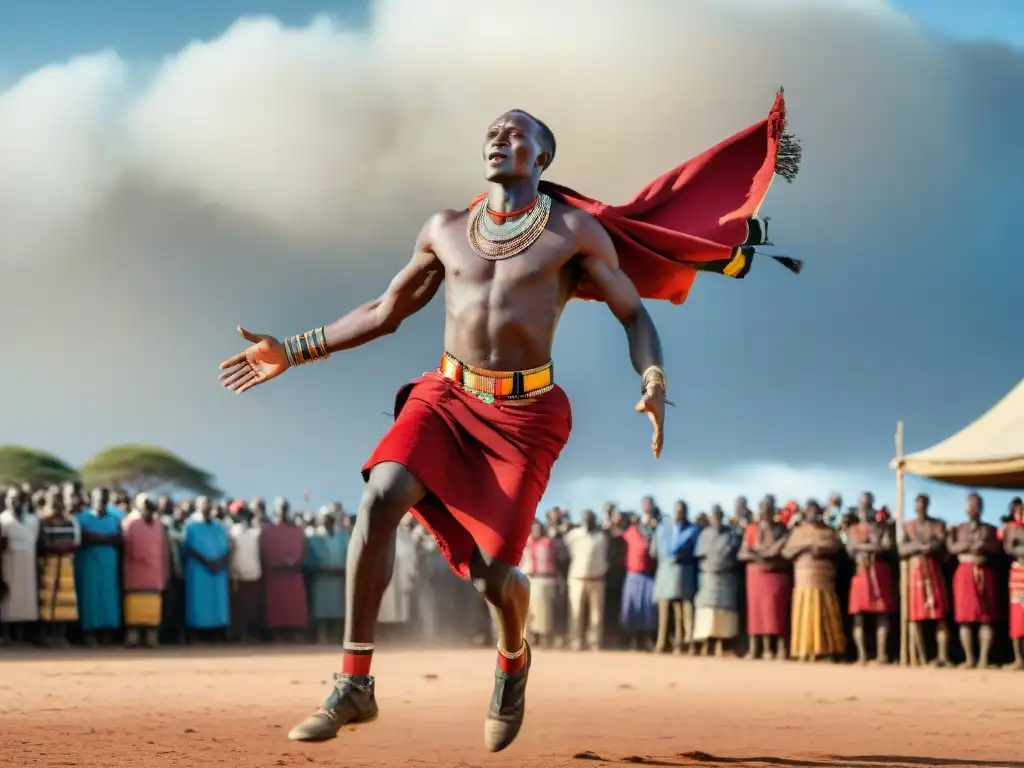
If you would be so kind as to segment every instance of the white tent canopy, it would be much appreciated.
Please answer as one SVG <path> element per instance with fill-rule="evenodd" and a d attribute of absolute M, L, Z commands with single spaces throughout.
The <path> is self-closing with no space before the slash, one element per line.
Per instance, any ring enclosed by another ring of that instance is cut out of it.
<path fill-rule="evenodd" d="M 903 457 L 903 468 L 906 473 L 955 484 L 988 488 L 1024 489 L 1024 378 L 1008 394 L 987 412 L 963 429 L 932 447 Z"/>

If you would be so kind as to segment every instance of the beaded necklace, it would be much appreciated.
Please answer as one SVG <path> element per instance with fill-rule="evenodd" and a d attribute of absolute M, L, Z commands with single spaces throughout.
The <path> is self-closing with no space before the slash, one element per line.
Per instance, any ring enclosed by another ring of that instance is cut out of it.
<path fill-rule="evenodd" d="M 488 198 L 484 197 L 472 206 L 467 224 L 467 235 L 471 248 L 481 257 L 490 260 L 506 259 L 520 254 L 532 245 L 538 239 L 545 229 L 549 219 L 552 202 L 551 196 L 541 193 L 527 213 L 511 223 L 501 224 L 495 222 L 488 208 Z M 516 211 L 508 215 L 496 214 L 500 220 L 521 212 Z"/>

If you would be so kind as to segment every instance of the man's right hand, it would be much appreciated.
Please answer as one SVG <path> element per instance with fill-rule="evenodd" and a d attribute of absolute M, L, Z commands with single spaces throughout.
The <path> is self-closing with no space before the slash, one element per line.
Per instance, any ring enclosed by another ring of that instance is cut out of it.
<path fill-rule="evenodd" d="M 239 394 L 280 375 L 290 367 L 283 344 L 271 336 L 252 333 L 238 326 L 238 333 L 252 345 L 242 352 L 226 360 L 220 364 L 221 373 L 218 380 L 224 388 Z"/>

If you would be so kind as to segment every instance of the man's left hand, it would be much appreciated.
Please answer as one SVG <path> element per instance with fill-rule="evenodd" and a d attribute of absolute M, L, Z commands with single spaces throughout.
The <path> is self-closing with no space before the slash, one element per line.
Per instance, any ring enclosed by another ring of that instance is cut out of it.
<path fill-rule="evenodd" d="M 660 383 L 652 382 L 647 388 L 643 396 L 634 409 L 639 413 L 647 413 L 653 427 L 653 434 L 651 446 L 654 458 L 660 458 L 664 440 L 665 389 Z"/>

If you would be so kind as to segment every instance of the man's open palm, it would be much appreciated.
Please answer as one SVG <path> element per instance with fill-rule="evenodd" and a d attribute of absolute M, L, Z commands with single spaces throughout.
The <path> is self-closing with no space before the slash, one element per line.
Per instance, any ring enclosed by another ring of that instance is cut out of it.
<path fill-rule="evenodd" d="M 242 393 L 257 385 L 281 375 L 290 366 L 282 343 L 270 336 L 252 333 L 238 326 L 238 333 L 251 344 L 248 348 L 221 363 L 219 381 L 223 387 L 238 394 Z"/>

